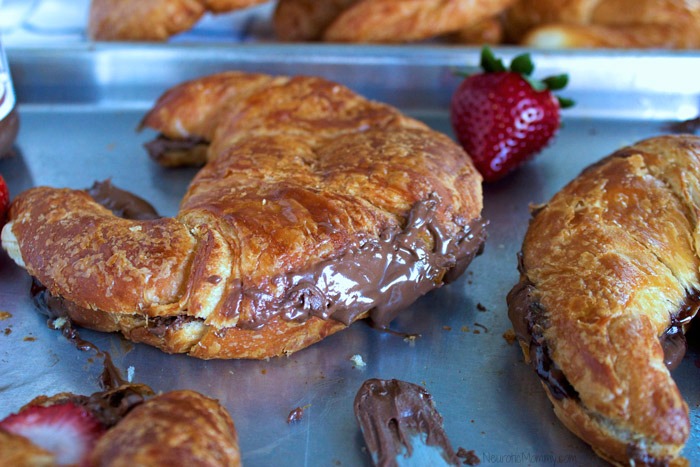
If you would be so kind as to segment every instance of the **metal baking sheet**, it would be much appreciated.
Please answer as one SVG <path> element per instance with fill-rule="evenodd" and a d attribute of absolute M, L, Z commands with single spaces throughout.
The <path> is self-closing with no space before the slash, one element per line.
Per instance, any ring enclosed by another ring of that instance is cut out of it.
<path fill-rule="evenodd" d="M 118 336 L 82 330 L 80 335 L 110 353 L 121 372 L 160 391 L 188 387 L 220 400 L 229 409 L 238 429 L 245 466 L 360 466 L 370 464 L 351 405 L 356 392 L 367 378 L 395 378 L 424 385 L 432 394 L 454 447 L 474 451 L 484 465 L 603 465 L 590 448 L 567 431 L 555 417 L 534 372 L 525 364 L 519 347 L 502 336 L 511 327 L 506 314 L 505 296 L 517 279 L 516 258 L 529 218 L 529 204 L 545 202 L 584 167 L 623 145 L 667 131 L 668 123 L 697 116 L 700 103 L 700 55 L 693 52 L 541 52 L 534 54 L 541 73 L 568 71 L 572 79 L 567 93 L 578 105 L 565 113 L 564 126 L 552 145 L 513 176 L 485 187 L 485 217 L 490 220 L 486 249 L 458 281 L 431 293 L 413 304 L 392 325 L 393 329 L 422 336 L 412 343 L 360 323 L 292 356 L 261 361 L 205 361 L 163 353 L 151 347 L 129 343 Z M 97 180 L 107 179 L 148 199 L 164 214 L 174 214 L 195 169 L 162 169 L 149 160 L 141 144 L 155 135 L 135 130 L 142 116 L 161 92 L 182 80 L 226 69 L 324 76 L 346 84 L 360 93 L 392 104 L 441 131 L 450 133 L 447 109 L 451 93 L 460 81 L 453 69 L 478 62 L 478 49 L 449 47 L 297 46 L 253 44 L 236 46 L 81 45 L 46 48 L 14 47 L 7 50 L 20 105 L 21 128 L 14 158 L 0 160 L 0 169 L 13 194 L 37 184 L 85 188 Z M 0 310 L 11 315 L 0 322 L 0 418 L 14 411 L 34 396 L 62 391 L 89 393 L 98 390 L 102 361 L 92 352 L 81 351 L 46 324 L 46 319 L 34 309 L 29 294 L 30 278 L 2 252 L 0 256 Z M 674 375 L 690 408 L 693 430 L 684 452 L 694 465 L 700 461 L 700 344 L 691 341 L 688 353 Z M 296 407 L 305 407 L 301 421 L 287 423 L 288 414 Z M 520 50 L 506 48 L 498 51 L 508 59 Z M 360 355 L 367 366 L 357 367 L 351 357 Z"/>

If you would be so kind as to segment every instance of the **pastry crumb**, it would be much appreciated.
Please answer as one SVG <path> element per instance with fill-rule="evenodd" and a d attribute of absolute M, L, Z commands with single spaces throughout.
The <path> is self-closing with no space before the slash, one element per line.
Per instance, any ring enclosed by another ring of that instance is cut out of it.
<path fill-rule="evenodd" d="M 8 319 L 12 317 L 12 314 L 6 311 L 0 311 L 0 321 Z"/>
<path fill-rule="evenodd" d="M 515 342 L 516 338 L 516 337 L 515 333 L 513 329 L 508 329 L 503 333 L 503 337 L 507 342 L 510 346 L 511 345 Z"/>
<path fill-rule="evenodd" d="M 354 366 L 358 368 L 362 368 L 366 367 L 366 364 L 361 355 L 357 354 L 356 354 L 349 358 L 353 363 Z"/>
<path fill-rule="evenodd" d="M 64 317 L 58 317 L 51 322 L 51 326 L 56 330 L 63 328 L 68 322 L 66 318 Z"/>

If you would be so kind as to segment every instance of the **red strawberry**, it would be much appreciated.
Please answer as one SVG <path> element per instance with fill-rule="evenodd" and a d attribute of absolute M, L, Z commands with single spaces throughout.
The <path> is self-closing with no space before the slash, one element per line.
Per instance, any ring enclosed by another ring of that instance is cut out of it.
<path fill-rule="evenodd" d="M 104 431 L 103 426 L 88 410 L 71 402 L 67 402 L 59 404 L 46 406 L 31 406 L 16 414 L 12 414 L 0 422 L 0 429 L 28 438 L 33 443 L 54 454 L 58 464 L 83 464 L 86 460 L 95 443 Z"/>
<path fill-rule="evenodd" d="M 7 212 L 9 207 L 10 201 L 9 191 L 6 183 L 1 174 L 0 176 L 0 230 L 5 223 L 7 214 Z"/>
<path fill-rule="evenodd" d="M 560 75 L 537 81 L 529 77 L 535 68 L 528 53 L 514 58 L 508 70 L 488 47 L 483 47 L 481 58 L 481 66 L 485 72 L 468 76 L 453 94 L 450 111 L 451 122 L 457 138 L 470 156 L 486 181 L 498 180 L 542 150 L 556 133 L 560 125 L 560 109 L 572 105 L 572 101 L 556 97 L 551 91 L 564 88 L 568 81 L 568 75 Z"/>

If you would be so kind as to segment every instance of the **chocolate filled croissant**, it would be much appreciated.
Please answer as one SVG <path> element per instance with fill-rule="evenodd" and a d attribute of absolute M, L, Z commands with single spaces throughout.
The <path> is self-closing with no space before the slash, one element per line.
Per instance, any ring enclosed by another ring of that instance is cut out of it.
<path fill-rule="evenodd" d="M 550 48 L 594 48 L 598 47 L 695 49 L 700 47 L 700 1 L 694 0 L 519 0 L 505 14 L 505 27 L 509 40 L 527 46 Z"/>
<path fill-rule="evenodd" d="M 280 40 L 296 41 L 321 40 L 331 42 L 397 43 L 423 40 L 469 28 L 494 17 L 512 4 L 514 0 L 412 0 L 406 1 L 384 0 L 279 0 L 274 14 L 273 21 L 276 35 Z"/>
<path fill-rule="evenodd" d="M 543 206 L 535 209 L 523 243 L 520 261 L 520 281 L 508 295 L 509 315 L 524 353 L 535 368 L 560 420 L 602 457 L 620 465 L 672 465 L 684 461 L 679 455 L 690 433 L 689 411 L 669 371 L 685 354 L 684 332 L 700 306 L 700 271 L 698 217 L 700 210 L 700 137 L 681 135 L 652 138 L 622 149 L 585 170 Z"/>
<path fill-rule="evenodd" d="M 228 413 L 217 401 L 192 390 L 178 390 L 155 395 L 148 386 L 133 384 L 124 385 L 87 396 L 70 393 L 61 393 L 50 397 L 39 396 L 0 423 L 0 463 L 19 467 L 66 465 L 76 459 L 75 465 L 124 467 L 129 466 L 181 465 L 202 466 L 241 466 L 238 437 L 234 424 Z M 42 411 L 43 407 L 56 410 Z"/>
<path fill-rule="evenodd" d="M 268 0 L 91 0 L 88 18 L 87 34 L 90 39 L 104 41 L 166 41 L 172 36 L 190 29 L 208 12 L 215 13 L 223 13 L 263 3 Z"/>
<path fill-rule="evenodd" d="M 265 358 L 294 352 L 344 328 L 357 319 L 369 317 L 379 326 L 388 326 L 399 311 L 424 294 L 459 276 L 482 247 L 485 238 L 480 177 L 467 154 L 448 137 L 382 103 L 372 102 L 335 83 L 314 77 L 285 77 L 229 72 L 189 81 L 166 92 L 142 122 L 162 134 L 149 148 L 154 158 L 166 165 L 207 161 L 191 183 L 176 217 L 129 221 L 115 216 L 84 191 L 38 187 L 24 192 L 13 200 L 2 236 L 3 248 L 44 286 L 76 324 L 95 329 L 121 332 L 129 339 L 201 358 Z"/>

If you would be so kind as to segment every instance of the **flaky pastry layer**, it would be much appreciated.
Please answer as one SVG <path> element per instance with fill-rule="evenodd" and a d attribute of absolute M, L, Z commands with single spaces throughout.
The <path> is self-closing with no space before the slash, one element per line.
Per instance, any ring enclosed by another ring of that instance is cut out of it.
<path fill-rule="evenodd" d="M 282 40 L 293 41 L 321 40 L 331 42 L 380 43 L 399 43 L 423 40 L 469 28 L 495 17 L 512 4 L 515 0 L 412 0 L 406 1 L 384 0 L 331 0 L 327 1 L 303 0 L 279 0 L 275 11 L 273 21 L 277 37 Z"/>
<path fill-rule="evenodd" d="M 89 9 L 87 32 L 89 38 L 93 40 L 106 41 L 166 41 L 172 36 L 190 29 L 208 12 L 215 13 L 221 13 L 248 7 L 264 2 L 268 0 L 92 0 Z"/>

